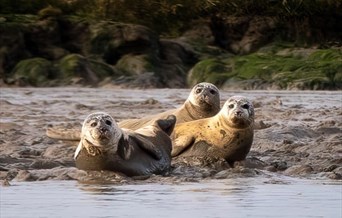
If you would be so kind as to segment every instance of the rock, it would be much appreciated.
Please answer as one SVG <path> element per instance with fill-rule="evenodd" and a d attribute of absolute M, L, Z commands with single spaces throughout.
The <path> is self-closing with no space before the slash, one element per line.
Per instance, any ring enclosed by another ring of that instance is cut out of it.
<path fill-rule="evenodd" d="M 273 17 L 251 16 L 238 17 L 234 16 L 220 18 L 213 16 L 209 26 L 207 21 L 201 21 L 179 38 L 171 39 L 160 39 L 157 34 L 145 26 L 108 21 L 102 21 L 73 16 L 62 15 L 59 9 L 48 7 L 41 11 L 39 16 L 29 15 L 3 15 L 0 24 L 0 76 L 3 80 L 0 85 L 9 85 L 13 84 L 22 86 L 31 85 L 35 86 L 72 85 L 103 86 L 105 79 L 107 85 L 119 84 L 124 87 L 157 88 L 167 87 L 172 88 L 182 88 L 206 81 L 211 82 L 224 89 L 289 89 L 301 90 L 306 89 L 342 89 L 341 54 L 338 47 L 329 49 L 305 48 L 296 49 L 291 45 L 279 45 L 279 43 L 271 43 L 261 49 L 273 36 L 273 30 L 279 25 L 279 20 Z M 42 60 L 47 63 L 52 62 L 48 70 Z M 238 54 L 249 54 L 242 56 L 233 56 L 231 52 Z M 11 72 L 20 74 L 13 79 Z M 29 73 L 17 73 L 21 69 Z M 206 32 L 210 26 L 212 33 Z M 212 43 L 221 46 L 215 48 Z M 24 67 L 29 62 L 36 61 Z M 145 81 L 151 81 L 146 86 Z M 133 80 L 135 85 L 130 86 Z"/>
<path fill-rule="evenodd" d="M 204 21 L 204 22 L 200 20 L 193 23 L 191 29 L 185 31 L 182 35 L 180 39 L 189 43 L 198 43 L 200 42 L 207 45 L 212 45 L 214 42 L 214 37 L 213 33 L 210 28 L 209 23 L 208 21 Z"/>
<path fill-rule="evenodd" d="M 124 78 L 134 81 L 129 83 L 128 87 L 141 87 L 145 88 L 152 87 L 184 87 L 185 85 L 186 72 L 194 63 L 196 59 L 193 52 L 187 44 L 169 40 L 160 40 L 160 52 L 153 54 L 135 54 L 133 53 L 125 55 L 117 62 L 116 67 L 131 78 Z"/>
<path fill-rule="evenodd" d="M 243 166 L 246 168 L 263 169 L 268 165 L 263 161 L 255 157 L 248 157 L 242 162 L 244 162 Z"/>
<path fill-rule="evenodd" d="M 275 166 L 266 166 L 264 169 L 271 172 L 276 172 L 277 170 Z"/>
<path fill-rule="evenodd" d="M 188 74 L 187 83 L 191 86 L 192 86 L 203 81 L 212 83 L 217 85 L 220 86 L 228 79 L 233 76 L 234 76 L 234 73 L 231 73 L 232 69 L 223 62 L 216 59 L 207 59 L 197 63 L 189 72 Z"/>
<path fill-rule="evenodd" d="M 53 8 L 50 4 L 48 7 L 41 9 L 38 13 L 38 17 L 39 15 L 40 19 L 53 18 L 60 16 L 62 13 L 61 9 L 54 7 Z"/>
<path fill-rule="evenodd" d="M 271 125 L 270 124 L 266 124 L 261 120 L 257 121 L 256 121 L 254 125 L 255 125 L 255 128 L 256 130 L 269 128 Z"/>
<path fill-rule="evenodd" d="M 5 22 L 0 24 L 0 40 L 1 44 L 0 49 L 0 78 L 6 78 L 15 65 L 21 60 L 30 57 L 30 53 L 26 50 L 25 43 L 24 33 L 22 28 L 20 28 L 20 25 L 15 23 L 9 23 Z"/>
<path fill-rule="evenodd" d="M 59 23 L 53 19 L 43 19 L 45 20 L 40 20 L 36 22 L 26 25 L 25 32 L 25 41 L 26 49 L 29 50 L 32 55 L 37 56 L 51 60 L 55 60 L 60 58 L 69 53 L 62 46 L 62 42 Z"/>
<path fill-rule="evenodd" d="M 36 181 L 37 179 L 38 178 L 29 172 L 30 171 L 24 170 L 20 170 L 17 175 L 16 174 L 15 180 L 20 181 Z"/>
<path fill-rule="evenodd" d="M 342 166 L 337 167 L 336 170 L 335 168 L 333 172 L 336 174 L 338 174 L 342 176 Z"/>
<path fill-rule="evenodd" d="M 153 105 L 161 103 L 157 100 L 153 98 L 149 98 L 147 99 L 142 103 L 148 105 Z"/>
<path fill-rule="evenodd" d="M 71 53 L 77 53 L 85 56 L 90 55 L 89 49 L 90 31 L 90 21 L 87 19 L 83 19 L 79 17 L 73 16 L 61 16 L 63 17 L 59 17 L 58 22 L 59 20 L 60 28 L 64 30 L 60 32 L 63 43 L 62 46 Z"/>
<path fill-rule="evenodd" d="M 45 86 L 49 84 L 49 80 L 54 77 L 53 76 L 53 67 L 52 62 L 47 60 L 43 58 L 34 58 L 30 59 L 26 59 L 19 62 L 15 67 L 11 73 L 11 79 L 7 81 L 21 86 L 25 85 L 40 86 Z"/>
<path fill-rule="evenodd" d="M 44 158 L 49 159 L 55 160 L 57 159 L 60 161 L 64 160 L 64 159 L 68 161 L 73 161 L 73 157 L 75 150 L 75 148 L 71 146 L 67 145 L 60 145 L 56 144 L 58 145 L 52 145 L 46 148 L 45 152 L 43 152 L 41 156 Z"/>
<path fill-rule="evenodd" d="M 11 185 L 7 179 L 4 179 L 1 183 L 1 184 L 3 187 L 10 186 L 11 186 Z"/>
<path fill-rule="evenodd" d="M 76 77 L 81 78 L 83 84 L 93 85 L 97 84 L 103 80 L 108 77 L 118 77 L 122 74 L 117 69 L 105 63 L 87 58 L 81 55 L 77 54 L 71 54 L 66 56 L 60 60 L 57 66 L 58 70 L 60 73 L 56 76 L 61 80 L 67 82 Z"/>
<path fill-rule="evenodd" d="M 19 172 L 15 178 L 18 181 L 35 181 L 52 180 L 50 179 L 59 180 L 84 180 L 88 177 L 87 172 L 78 169 L 74 167 L 54 167 L 56 168 L 48 169 L 34 169 L 29 171 L 25 170 L 23 170 L 19 171 Z"/>
<path fill-rule="evenodd" d="M 211 82 L 223 89 L 233 90 L 240 89 L 250 90 L 259 89 L 288 89 L 299 90 L 308 89 L 312 90 L 331 89 L 337 89 L 342 88 L 342 70 L 342 61 L 334 61 L 342 59 L 342 53 L 337 49 L 317 49 L 308 56 L 299 57 L 291 55 L 291 56 L 276 55 L 270 51 L 259 51 L 248 55 L 231 57 L 222 57 L 209 58 L 202 60 L 192 67 L 188 75 L 188 82 L 190 85 L 204 81 Z"/>
<path fill-rule="evenodd" d="M 107 83 L 115 80 L 124 75 L 124 79 L 120 81 L 131 87 L 131 81 L 135 81 L 133 87 L 183 87 L 187 84 L 185 80 L 187 71 L 197 60 L 191 47 L 184 42 L 175 40 L 160 40 L 157 34 L 145 26 L 107 21 L 86 20 L 79 17 L 69 16 L 62 16 L 59 11 L 49 7 L 41 11 L 40 18 L 36 16 L 19 16 L 6 20 L 0 27 L 0 33 L 3 32 L 0 39 L 9 45 L 0 49 L 0 75 L 8 83 L 22 86 L 29 85 L 35 86 L 58 85 L 71 85 L 75 84 L 96 86 L 105 84 L 101 81 L 106 79 Z M 9 71 L 13 71 L 13 74 L 19 74 L 8 80 Z M 26 59 L 32 56 L 37 56 L 41 59 Z M 47 71 L 46 64 L 42 64 L 43 60 L 50 64 Z M 35 63 L 28 66 L 21 66 L 31 62 Z M 18 66 L 17 62 L 21 60 L 25 61 Z M 38 70 L 33 66 L 38 63 Z M 152 81 L 145 85 L 146 80 Z M 23 73 L 17 72 L 23 68 Z M 20 19 L 25 22 L 18 22 L 20 17 Z"/>
<path fill-rule="evenodd" d="M 230 169 L 226 169 L 228 170 L 223 170 L 219 172 L 213 176 L 215 179 L 225 179 L 229 177 L 229 175 L 233 174 L 232 173 L 232 170 Z"/>
<path fill-rule="evenodd" d="M 271 163 L 271 167 L 268 168 L 269 171 L 272 171 L 273 169 L 274 168 L 276 170 L 283 171 L 287 169 L 288 167 L 287 162 L 283 161 L 276 161 Z M 272 167 L 273 165 L 273 168 Z"/>
<path fill-rule="evenodd" d="M 87 53 L 98 55 L 107 63 L 114 64 L 123 56 L 130 53 L 137 54 L 158 54 L 158 42 L 159 38 L 156 34 L 146 27 L 139 25 L 128 24 L 113 22 L 100 21 L 92 23 L 89 27 L 89 31 L 90 37 L 89 39 Z"/>
<path fill-rule="evenodd" d="M 141 88 L 145 89 L 150 88 L 161 88 L 164 86 L 158 77 L 159 76 L 156 76 L 154 72 L 147 72 L 139 75 L 131 76 L 122 76 L 116 79 L 114 79 L 113 83 L 122 87 L 135 88 Z"/>
<path fill-rule="evenodd" d="M 153 64 L 153 62 L 152 58 L 147 55 L 142 55 L 126 54 L 128 55 L 124 55 L 121 59 L 119 59 L 116 65 L 117 69 L 118 69 L 123 72 L 128 76 L 133 75 L 140 75 L 147 72 L 153 72 L 155 64 Z"/>
<path fill-rule="evenodd" d="M 30 168 L 39 169 L 50 169 L 60 166 L 62 166 L 62 164 L 61 164 L 56 161 L 40 159 L 36 159 L 30 166 Z"/>
<path fill-rule="evenodd" d="M 271 17 L 251 16 L 243 16 L 239 17 L 235 16 L 221 17 L 214 16 L 211 20 L 210 26 L 212 31 L 215 38 L 215 43 L 221 47 L 226 49 L 236 54 L 248 54 L 256 50 L 262 46 L 268 43 L 273 36 L 273 31 L 276 27 L 277 20 Z"/>
<path fill-rule="evenodd" d="M 248 27 L 242 38 L 236 51 L 237 53 L 242 54 L 248 54 L 258 49 L 262 46 L 267 44 L 274 36 L 274 32 L 273 31 L 276 27 L 277 20 L 274 18 L 268 17 L 264 17 L 254 16 L 249 22 Z M 232 47 L 234 50 L 233 46 Z"/>
<path fill-rule="evenodd" d="M 186 67 L 191 66 L 197 62 L 197 56 L 194 51 L 192 47 L 187 43 L 183 42 L 179 40 L 174 40 L 160 39 L 160 59 L 166 63 L 179 65 L 178 66 L 180 67 L 184 66 Z"/>
<path fill-rule="evenodd" d="M 313 168 L 309 165 L 295 165 L 293 166 L 292 166 L 285 170 L 284 173 L 285 175 L 294 176 L 305 176 L 312 173 L 313 172 Z"/>
<path fill-rule="evenodd" d="M 194 51 L 192 47 L 188 44 L 179 40 L 170 40 L 160 39 L 160 54 L 159 58 L 160 62 L 160 65 L 157 72 L 158 76 L 164 87 L 175 88 L 183 88 L 188 86 L 186 81 L 187 73 L 194 64 L 198 61 L 197 56 Z"/>
<path fill-rule="evenodd" d="M 342 174 L 337 173 L 333 172 L 327 172 L 326 175 L 327 178 L 337 180 L 341 180 L 342 178 Z"/>

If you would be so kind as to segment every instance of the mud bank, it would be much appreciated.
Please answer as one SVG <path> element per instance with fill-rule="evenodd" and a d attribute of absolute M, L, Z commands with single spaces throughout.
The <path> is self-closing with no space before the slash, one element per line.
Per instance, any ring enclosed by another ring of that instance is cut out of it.
<path fill-rule="evenodd" d="M 118 121 L 129 118 L 135 118 L 150 114 L 158 113 L 181 105 L 188 96 L 189 90 L 185 89 L 149 89 L 145 90 L 127 89 L 119 89 L 111 87 L 99 89 L 83 88 L 2 88 L 0 103 L 0 180 L 7 181 L 68 180 L 76 180 L 85 182 L 102 181 L 124 183 L 137 181 L 119 174 L 106 172 L 97 172 L 89 173 L 75 169 L 73 157 L 77 142 L 69 142 L 54 140 L 45 136 L 45 130 L 48 125 L 79 125 L 89 113 L 97 111 L 105 111 L 109 113 Z M 246 162 L 231 168 L 221 161 L 207 163 L 203 160 L 191 160 L 192 166 L 181 160 L 174 159 L 172 170 L 168 176 L 152 176 L 146 182 L 170 182 L 197 181 L 205 179 L 219 179 L 243 177 L 273 176 L 282 175 L 315 179 L 327 179 L 342 180 L 342 92 L 295 91 L 222 91 L 221 98 L 221 104 L 231 96 L 236 94 L 248 96 L 254 102 L 256 113 L 256 126 L 254 142 Z"/>

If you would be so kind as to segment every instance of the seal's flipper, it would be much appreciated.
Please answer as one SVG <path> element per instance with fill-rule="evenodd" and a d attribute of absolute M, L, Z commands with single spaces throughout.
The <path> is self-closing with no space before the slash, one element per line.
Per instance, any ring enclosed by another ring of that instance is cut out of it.
<path fill-rule="evenodd" d="M 179 137 L 181 138 L 177 138 L 174 142 L 172 148 L 171 156 L 174 157 L 180 155 L 182 153 L 194 143 L 195 139 L 192 137 Z"/>
<path fill-rule="evenodd" d="M 154 158 L 154 159 L 159 160 L 162 158 L 162 154 L 159 148 L 150 141 L 146 139 L 138 134 L 135 134 L 136 137 L 132 137 L 132 138 L 141 149 L 145 151 Z"/>
<path fill-rule="evenodd" d="M 82 141 L 80 141 L 75 152 L 74 156 L 74 160 L 76 160 L 79 154 L 83 147 Z"/>
<path fill-rule="evenodd" d="M 176 121 L 176 116 L 172 115 L 169 115 L 166 119 L 162 119 L 156 120 L 156 122 L 161 129 L 166 133 L 170 136 L 174 128 Z"/>
<path fill-rule="evenodd" d="M 130 137 L 123 135 L 122 135 L 118 143 L 118 147 L 117 152 L 120 157 L 125 160 L 128 160 L 129 156 L 130 156 L 129 141 L 128 142 L 129 138 Z"/>

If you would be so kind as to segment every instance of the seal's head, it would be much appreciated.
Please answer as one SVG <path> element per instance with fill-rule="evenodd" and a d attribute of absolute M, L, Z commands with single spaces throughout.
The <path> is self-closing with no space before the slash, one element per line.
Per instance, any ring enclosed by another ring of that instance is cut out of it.
<path fill-rule="evenodd" d="M 204 82 L 198 84 L 193 87 L 190 94 L 188 98 L 188 100 L 191 104 L 204 110 L 218 110 L 215 112 L 218 112 L 220 107 L 220 96 L 218 88 L 214 85 L 210 83 Z"/>
<path fill-rule="evenodd" d="M 254 121 L 254 108 L 252 103 L 246 97 L 240 96 L 233 96 L 227 100 L 221 110 L 220 115 L 221 116 L 223 116 L 228 125 L 234 128 L 245 128 L 250 126 L 253 125 Z"/>
<path fill-rule="evenodd" d="M 88 115 L 88 116 L 83 123 L 81 135 L 81 140 L 75 154 L 75 159 L 80 151 L 84 146 L 87 149 L 88 153 L 95 156 L 98 153 L 107 150 L 112 149 L 116 152 L 118 143 L 123 134 L 121 129 L 120 129 L 115 121 L 109 114 L 102 112 L 98 112 Z"/>

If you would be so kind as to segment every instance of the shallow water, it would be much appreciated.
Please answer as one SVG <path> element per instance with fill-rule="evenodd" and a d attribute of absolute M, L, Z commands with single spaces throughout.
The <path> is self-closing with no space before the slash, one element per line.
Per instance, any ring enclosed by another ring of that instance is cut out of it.
<path fill-rule="evenodd" d="M 153 183 L 133 185 L 80 184 L 74 181 L 15 182 L 10 187 L 1 187 L 1 194 L 0 217 L 114 217 L 211 217 L 341 217 L 342 191 L 341 182 L 328 182 L 293 179 L 289 180 L 283 179 L 277 181 L 258 178 L 239 178 L 235 179 L 215 180 L 205 180 L 198 183 L 168 184 L 157 184 Z"/>

